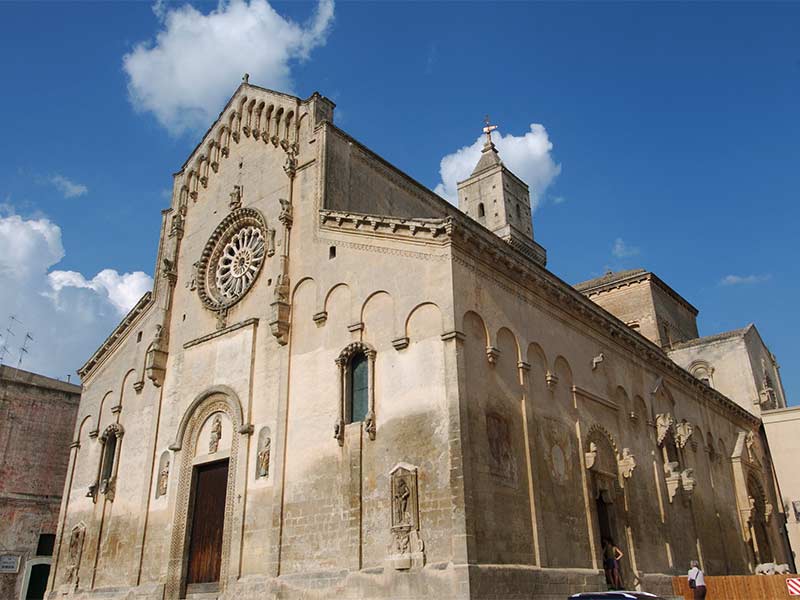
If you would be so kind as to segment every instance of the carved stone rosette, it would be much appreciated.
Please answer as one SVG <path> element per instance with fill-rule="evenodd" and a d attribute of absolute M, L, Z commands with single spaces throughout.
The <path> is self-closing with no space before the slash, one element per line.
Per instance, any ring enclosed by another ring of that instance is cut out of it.
<path fill-rule="evenodd" d="M 424 545 L 419 533 L 418 488 L 417 467 L 406 463 L 399 463 L 390 471 L 391 499 L 391 541 L 388 551 L 387 562 L 390 567 L 396 570 L 406 570 L 423 567 L 425 562 Z"/>

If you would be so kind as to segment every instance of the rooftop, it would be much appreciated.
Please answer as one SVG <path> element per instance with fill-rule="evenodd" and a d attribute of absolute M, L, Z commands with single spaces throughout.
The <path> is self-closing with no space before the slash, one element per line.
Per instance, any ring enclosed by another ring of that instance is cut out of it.
<path fill-rule="evenodd" d="M 0 382 L 9 382 L 61 391 L 73 394 L 80 394 L 82 389 L 80 385 L 70 383 L 28 371 L 4 365 L 0 365 Z"/>

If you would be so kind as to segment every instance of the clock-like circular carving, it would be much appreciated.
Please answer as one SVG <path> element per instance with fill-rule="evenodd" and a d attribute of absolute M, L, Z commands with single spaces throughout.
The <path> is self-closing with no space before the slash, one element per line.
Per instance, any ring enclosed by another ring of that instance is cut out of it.
<path fill-rule="evenodd" d="M 251 287 L 258 276 L 266 257 L 266 226 L 263 218 L 259 212 L 253 209 L 244 208 L 233 211 L 219 224 L 207 242 L 197 269 L 197 288 L 201 299 L 208 308 L 218 311 L 230 307 L 242 298 Z"/>

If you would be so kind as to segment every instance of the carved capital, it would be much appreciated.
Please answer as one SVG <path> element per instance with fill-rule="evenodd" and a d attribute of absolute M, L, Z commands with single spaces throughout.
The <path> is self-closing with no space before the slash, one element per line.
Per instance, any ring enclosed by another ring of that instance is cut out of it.
<path fill-rule="evenodd" d="M 500 354 L 500 350 L 493 346 L 487 346 L 486 352 L 487 359 L 490 365 L 495 365 Z"/>
<path fill-rule="evenodd" d="M 545 376 L 545 380 L 548 390 L 554 391 L 558 382 L 558 377 L 554 374 L 549 371 L 548 370 Z"/>

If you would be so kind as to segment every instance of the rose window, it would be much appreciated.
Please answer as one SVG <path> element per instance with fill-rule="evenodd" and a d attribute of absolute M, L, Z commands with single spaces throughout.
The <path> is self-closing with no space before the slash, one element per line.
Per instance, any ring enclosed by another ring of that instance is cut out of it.
<path fill-rule="evenodd" d="M 220 223 L 211 236 L 207 243 L 197 268 L 196 281 L 198 292 L 203 303 L 209 308 L 216 311 L 225 310 L 243 297 L 253 285 L 261 270 L 266 258 L 266 224 L 260 213 L 254 209 L 242 208 L 232 212 Z"/>
<path fill-rule="evenodd" d="M 245 227 L 234 234 L 223 249 L 216 267 L 216 285 L 221 295 L 228 299 L 233 299 L 238 297 L 249 288 L 259 271 L 265 255 L 265 243 L 261 231 L 255 227 Z"/>

